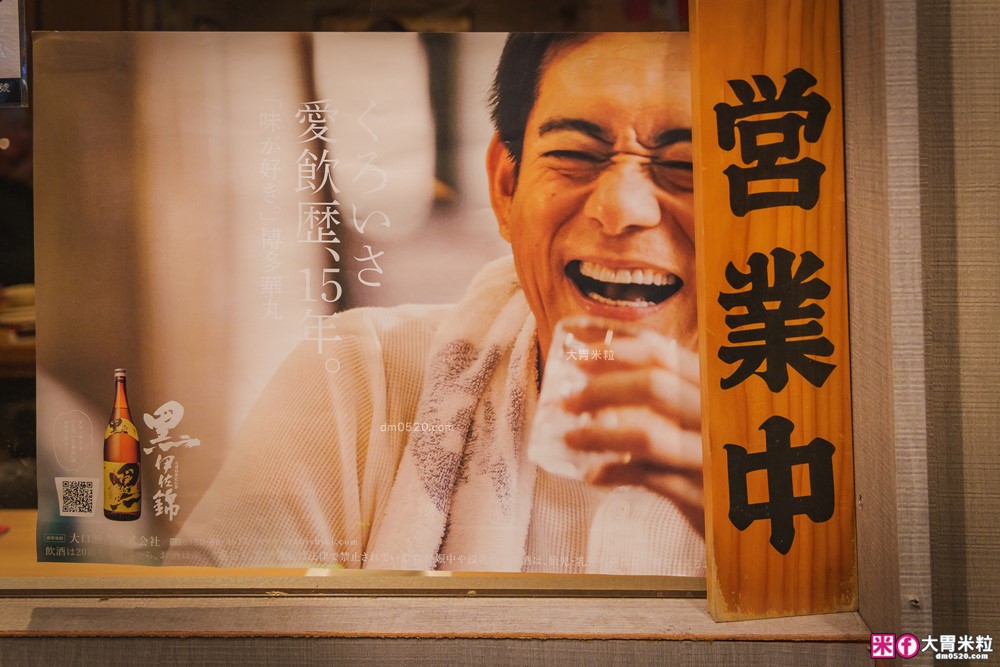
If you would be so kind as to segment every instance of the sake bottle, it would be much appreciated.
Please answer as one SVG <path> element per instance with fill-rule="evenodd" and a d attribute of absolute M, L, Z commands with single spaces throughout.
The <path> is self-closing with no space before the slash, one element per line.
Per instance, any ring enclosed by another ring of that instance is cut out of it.
<path fill-rule="evenodd" d="M 127 521 L 139 519 L 141 511 L 141 487 L 140 450 L 137 430 L 131 418 L 126 395 L 126 369 L 120 368 L 114 370 L 115 384 L 115 395 L 113 409 L 105 435 L 103 456 L 104 462 L 103 484 L 104 490 L 104 514 L 106 518 L 119 521 Z"/>

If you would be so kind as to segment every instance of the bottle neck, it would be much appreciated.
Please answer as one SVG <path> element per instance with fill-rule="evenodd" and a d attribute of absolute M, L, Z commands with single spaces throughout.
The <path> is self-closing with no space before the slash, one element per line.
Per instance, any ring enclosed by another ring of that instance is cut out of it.
<path fill-rule="evenodd" d="M 126 392 L 126 384 L 124 376 L 116 376 L 115 381 L 115 396 L 113 408 L 114 414 L 118 416 L 130 416 Z"/>

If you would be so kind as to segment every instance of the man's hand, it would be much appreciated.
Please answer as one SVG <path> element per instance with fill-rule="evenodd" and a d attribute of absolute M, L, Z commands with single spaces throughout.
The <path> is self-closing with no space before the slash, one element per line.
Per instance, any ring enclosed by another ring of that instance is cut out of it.
<path fill-rule="evenodd" d="M 585 473 L 586 482 L 601 485 L 641 485 L 673 501 L 696 530 L 704 536 L 704 499 L 702 477 L 702 458 L 699 364 L 696 354 L 653 332 L 644 331 L 637 339 L 616 342 L 614 363 L 601 372 L 591 375 L 585 388 L 564 400 L 564 408 L 573 413 L 591 413 L 597 417 L 589 425 L 565 434 L 570 449 L 621 453 L 620 460 L 597 465 Z"/>

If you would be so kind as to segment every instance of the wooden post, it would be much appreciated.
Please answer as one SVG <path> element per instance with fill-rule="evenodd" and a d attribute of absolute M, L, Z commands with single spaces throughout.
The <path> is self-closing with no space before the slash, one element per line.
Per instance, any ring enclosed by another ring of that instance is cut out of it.
<path fill-rule="evenodd" d="M 848 328 L 839 2 L 828 0 L 691 0 L 693 58 L 696 232 L 702 372 L 709 608 L 716 621 L 853 610 L 857 605 Z"/>

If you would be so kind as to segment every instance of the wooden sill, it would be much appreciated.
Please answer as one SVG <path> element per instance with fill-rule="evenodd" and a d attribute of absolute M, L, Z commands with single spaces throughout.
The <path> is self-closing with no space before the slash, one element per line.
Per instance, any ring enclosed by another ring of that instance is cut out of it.
<path fill-rule="evenodd" d="M 0 608 L 0 636 L 297 636 L 352 637 L 636 639 L 663 639 L 701 641 L 830 642 L 867 644 L 871 633 L 858 614 L 850 613 L 724 623 L 715 623 L 708 614 L 704 600 L 680 599 L 582 599 L 482 598 L 328 597 L 320 599 L 304 597 L 187 597 L 182 594 L 175 597 L 82 599 L 78 598 L 6 598 Z"/>
<path fill-rule="evenodd" d="M 34 563 L 34 510 L 0 510 L 0 523 L 12 526 L 10 533 L 0 539 L 0 636 L 204 636 L 297 637 L 656 639 L 711 641 L 835 642 L 868 644 L 870 631 L 857 613 L 847 613 L 725 623 L 715 623 L 707 612 L 703 580 L 678 578 L 493 575 L 448 576 L 444 573 L 372 573 L 278 569 L 155 568 L 136 566 Z"/>

